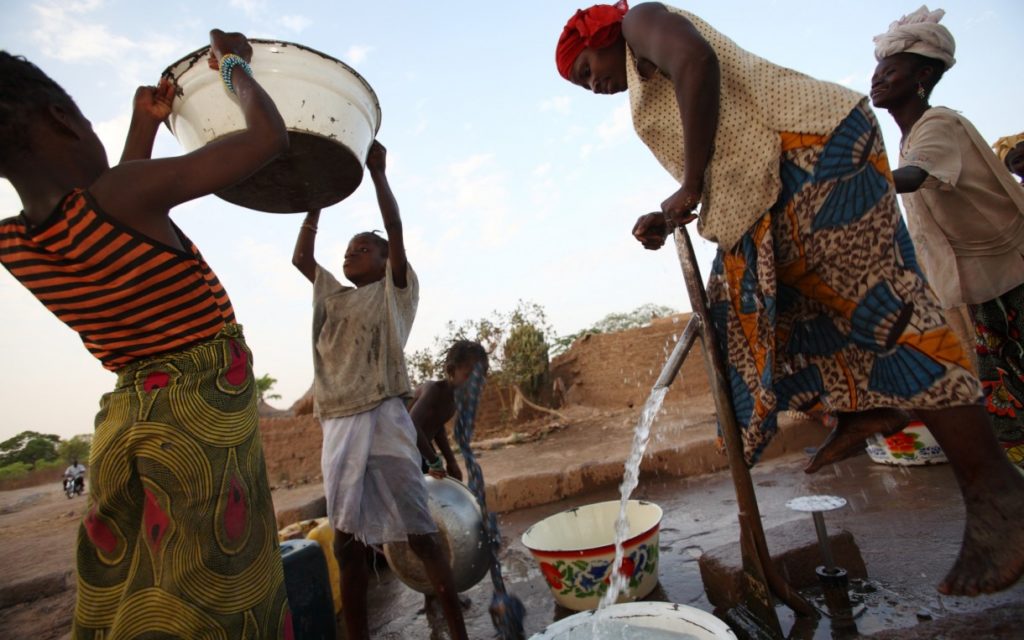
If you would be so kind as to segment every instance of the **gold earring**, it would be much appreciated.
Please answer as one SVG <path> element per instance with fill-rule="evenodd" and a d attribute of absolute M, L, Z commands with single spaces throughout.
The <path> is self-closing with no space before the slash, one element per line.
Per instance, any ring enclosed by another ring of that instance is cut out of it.
<path fill-rule="evenodd" d="M 917 95 L 921 101 L 927 101 L 928 97 L 928 94 L 922 84 L 918 82 L 917 91 L 916 91 Z"/>

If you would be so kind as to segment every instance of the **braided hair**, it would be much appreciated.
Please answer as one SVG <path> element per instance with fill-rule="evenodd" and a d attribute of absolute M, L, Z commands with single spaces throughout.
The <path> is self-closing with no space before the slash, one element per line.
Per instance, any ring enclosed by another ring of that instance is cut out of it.
<path fill-rule="evenodd" d="M 35 65 L 23 57 L 0 51 L 0 175 L 4 173 L 16 156 L 30 150 L 29 124 L 33 115 L 56 105 L 77 113 L 78 107 L 67 92 Z"/>

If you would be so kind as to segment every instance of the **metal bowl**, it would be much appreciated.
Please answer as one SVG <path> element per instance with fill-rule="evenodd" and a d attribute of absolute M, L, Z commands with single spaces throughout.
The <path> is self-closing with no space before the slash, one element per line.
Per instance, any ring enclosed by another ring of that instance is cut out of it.
<path fill-rule="evenodd" d="M 290 149 L 248 178 L 218 193 L 218 197 L 240 206 L 271 213 L 298 213 L 335 204 L 355 191 L 363 178 L 363 168 L 369 148 L 380 126 L 381 112 L 378 98 L 366 80 L 345 63 L 311 48 L 284 41 L 251 39 L 253 74 L 274 101 L 288 129 Z M 185 149 L 190 152 L 222 137 L 244 130 L 245 121 L 236 97 L 226 91 L 219 74 L 207 67 L 208 46 L 193 52 L 168 67 L 164 72 L 179 88 L 168 122 L 169 128 Z"/>
<path fill-rule="evenodd" d="M 449 477 L 439 480 L 427 475 L 426 480 L 430 513 L 438 527 L 442 552 L 451 567 L 456 590 L 465 591 L 478 583 L 487 574 L 490 562 L 482 516 L 475 497 L 465 485 Z M 406 542 L 384 544 L 384 553 L 389 565 L 401 581 L 411 588 L 425 594 L 432 594 L 433 590 L 422 564 Z"/>

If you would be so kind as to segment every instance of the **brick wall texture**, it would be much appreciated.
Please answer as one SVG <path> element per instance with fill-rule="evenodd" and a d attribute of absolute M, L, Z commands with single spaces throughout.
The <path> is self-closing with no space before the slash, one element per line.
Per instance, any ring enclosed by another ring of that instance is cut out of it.
<path fill-rule="evenodd" d="M 551 365 L 555 388 L 560 388 L 564 404 L 589 406 L 613 410 L 642 407 L 651 389 L 690 317 L 688 313 L 657 319 L 646 327 L 608 334 L 591 334 L 577 340 L 567 352 L 554 359 Z M 666 397 L 663 405 L 666 417 L 678 414 L 684 401 L 691 412 L 695 404 L 689 400 L 696 398 L 706 399 L 705 403 L 698 403 L 702 410 L 706 404 L 708 413 L 714 413 L 702 351 L 697 340 Z"/>
<path fill-rule="evenodd" d="M 647 327 L 608 334 L 592 334 L 577 340 L 570 349 L 552 361 L 551 370 L 556 406 L 580 405 L 609 410 L 640 409 L 689 318 L 688 313 L 655 320 Z M 312 403 L 308 394 L 292 406 L 293 417 L 261 417 L 260 425 L 269 478 L 272 485 L 318 481 L 320 477 L 321 428 L 312 414 Z M 698 341 L 665 399 L 663 409 L 665 418 L 705 420 L 714 414 L 703 358 Z M 543 415 L 529 409 L 513 417 L 514 392 L 496 385 L 487 385 L 477 415 L 476 435 L 478 439 L 489 437 L 522 421 Z M 685 401 L 687 414 L 682 413 Z"/>

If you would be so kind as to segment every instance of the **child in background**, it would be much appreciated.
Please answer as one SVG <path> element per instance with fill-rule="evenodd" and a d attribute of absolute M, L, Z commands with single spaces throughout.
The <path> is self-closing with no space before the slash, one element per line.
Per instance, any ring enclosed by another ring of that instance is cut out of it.
<path fill-rule="evenodd" d="M 291 617 L 287 605 L 273 509 L 261 447 L 252 359 L 226 293 L 198 250 L 169 217 L 172 207 L 234 185 L 288 149 L 287 131 L 274 103 L 250 74 L 251 48 L 244 35 L 212 30 L 209 64 L 237 97 L 247 128 L 180 157 L 149 160 L 154 136 L 169 112 L 175 89 L 167 82 L 139 89 L 122 163 L 112 169 L 93 127 L 66 92 L 30 62 L 0 51 L 0 176 L 10 181 L 22 199 L 22 214 L 0 222 L 0 262 L 59 319 L 77 332 L 91 353 L 118 376 L 115 389 L 102 397 L 90 457 L 91 489 L 77 544 L 77 589 L 72 636 L 77 639 L 117 637 L 246 638 L 291 637 Z M 46 398 L 59 399 L 59 384 L 38 391 Z"/>
<path fill-rule="evenodd" d="M 445 425 L 455 415 L 454 391 L 467 381 L 477 362 L 483 362 L 486 370 L 489 356 L 483 346 L 476 342 L 465 340 L 458 340 L 448 349 L 445 364 L 446 379 L 425 382 L 416 389 L 410 408 L 410 415 L 419 432 L 430 442 L 436 444 L 441 453 L 441 457 L 433 452 L 423 458 L 423 472 L 438 477 L 450 476 L 461 482 L 463 476 L 449 443 Z"/>
<path fill-rule="evenodd" d="M 368 231 L 351 238 L 344 256 L 343 274 L 355 287 L 345 287 L 315 261 L 314 250 L 319 211 L 311 211 L 302 223 L 293 255 L 293 263 L 314 285 L 313 343 L 314 347 L 314 407 L 323 429 L 322 466 L 328 514 L 335 533 L 334 548 L 341 574 L 341 594 L 347 639 L 368 639 L 367 600 L 368 577 L 367 546 L 405 540 L 423 563 L 432 586 L 440 601 L 452 638 L 465 640 L 467 636 L 449 565 L 443 557 L 436 528 L 428 508 L 426 484 L 420 468 L 421 455 L 431 455 L 426 439 L 419 436 L 402 399 L 411 393 L 403 351 L 415 316 L 418 299 L 418 281 L 406 257 L 398 206 L 386 178 L 386 149 L 375 140 L 369 150 L 366 165 L 374 184 L 388 240 Z"/>

